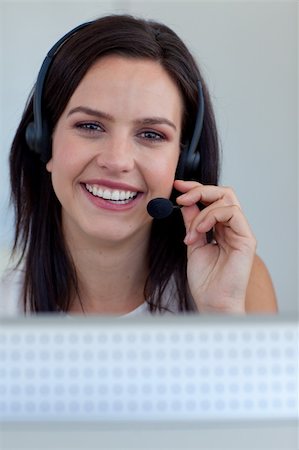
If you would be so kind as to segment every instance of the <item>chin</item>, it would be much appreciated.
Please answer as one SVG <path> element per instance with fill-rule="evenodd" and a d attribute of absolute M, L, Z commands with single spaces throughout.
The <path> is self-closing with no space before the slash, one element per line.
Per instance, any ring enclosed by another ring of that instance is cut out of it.
<path fill-rule="evenodd" d="M 85 231 L 85 236 L 86 234 L 87 238 L 93 241 L 95 245 L 98 244 L 103 244 L 108 245 L 119 244 L 132 236 L 132 232 L 128 233 L 124 232 L 124 230 L 116 229 L 114 231 L 112 227 L 108 228 L 104 229 L 102 231 L 98 229 L 96 230 L 91 230 Z"/>

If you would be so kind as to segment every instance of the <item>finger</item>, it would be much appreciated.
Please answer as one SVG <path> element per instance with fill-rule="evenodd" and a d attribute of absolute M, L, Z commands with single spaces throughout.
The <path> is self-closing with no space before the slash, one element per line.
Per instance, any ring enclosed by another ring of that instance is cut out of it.
<path fill-rule="evenodd" d="M 192 204 L 194 205 L 182 207 L 181 210 L 187 234 L 192 224 L 195 219 L 199 214 L 200 211 L 197 205 L 196 204 Z"/>
<path fill-rule="evenodd" d="M 184 240 L 184 243 L 189 247 L 194 245 L 195 243 L 196 247 L 196 248 L 200 248 L 206 245 L 207 244 L 207 240 L 206 233 L 198 233 L 197 231 L 196 235 L 188 233 L 187 234 Z"/>
<path fill-rule="evenodd" d="M 178 191 L 183 193 L 187 192 L 191 189 L 200 185 L 200 186 L 204 186 L 202 184 L 196 181 L 174 180 L 174 186 Z"/>
<path fill-rule="evenodd" d="M 195 243 L 199 233 L 207 233 L 214 228 L 214 236 L 217 242 L 220 240 L 216 237 L 219 236 L 218 228 L 220 224 L 223 228 L 227 227 L 230 228 L 233 233 L 237 236 L 248 239 L 248 238 L 252 239 L 253 235 L 246 219 L 239 207 L 232 205 L 234 206 L 224 206 L 217 208 L 211 208 L 203 219 L 200 215 L 195 219 L 194 219 L 189 229 L 188 236 L 189 234 L 188 244 L 192 244 Z"/>
<path fill-rule="evenodd" d="M 214 210 L 225 207 L 230 206 L 235 206 L 240 209 L 238 205 L 227 204 L 222 198 L 220 200 L 216 201 L 208 206 L 201 210 L 197 217 L 194 218 L 192 224 L 191 228 L 192 228 L 196 229 L 199 224 L 204 221 L 207 216 Z"/>
<path fill-rule="evenodd" d="M 186 229 L 186 235 L 184 241 L 185 245 L 189 245 L 192 243 L 196 242 L 199 247 L 206 245 L 207 241 L 205 233 L 199 233 L 192 225 L 199 213 L 199 209 L 197 205 L 190 205 L 192 206 L 183 207 L 181 210 L 184 222 Z"/>
<path fill-rule="evenodd" d="M 188 183 L 189 189 L 181 195 L 177 197 L 176 201 L 180 205 L 188 206 L 194 203 L 200 202 L 206 205 L 208 205 L 218 200 L 223 200 L 224 205 L 236 205 L 240 207 L 240 204 L 234 192 L 231 188 L 221 186 L 205 185 L 201 185 L 197 183 L 193 182 L 185 182 Z M 184 186 L 184 190 L 187 188 Z"/>
<path fill-rule="evenodd" d="M 209 211 L 201 222 L 196 226 L 196 230 L 202 233 L 207 232 L 214 227 L 219 223 L 223 225 L 231 228 L 234 232 L 240 236 L 245 237 L 253 237 L 252 233 L 248 223 L 244 216 L 239 207 L 233 205 L 223 207 L 215 208 Z"/>

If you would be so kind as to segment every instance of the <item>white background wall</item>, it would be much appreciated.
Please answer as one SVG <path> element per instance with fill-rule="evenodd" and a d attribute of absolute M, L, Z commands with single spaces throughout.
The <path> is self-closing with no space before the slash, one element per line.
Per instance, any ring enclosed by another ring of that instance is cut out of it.
<path fill-rule="evenodd" d="M 298 275 L 298 200 L 297 113 L 298 89 L 297 41 L 298 3 L 294 1 L 167 1 L 81 1 L 0 1 L 0 82 L 0 177 L 1 181 L 0 200 L 0 272 L 5 267 L 13 227 L 12 214 L 8 210 L 9 187 L 7 162 L 10 143 L 42 61 L 48 49 L 68 30 L 80 23 L 111 12 L 125 12 L 162 21 L 174 29 L 185 41 L 195 55 L 204 73 L 210 89 L 217 117 L 223 152 L 223 166 L 221 183 L 233 186 L 237 193 L 258 240 L 258 253 L 265 261 L 271 273 L 277 293 L 281 311 L 297 311 Z"/>

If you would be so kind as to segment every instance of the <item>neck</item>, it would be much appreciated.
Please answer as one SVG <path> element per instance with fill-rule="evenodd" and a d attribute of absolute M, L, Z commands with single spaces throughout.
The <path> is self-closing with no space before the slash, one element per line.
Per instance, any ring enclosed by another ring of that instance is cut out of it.
<path fill-rule="evenodd" d="M 146 239 L 142 236 L 134 238 L 134 242 L 119 243 L 115 244 L 93 242 L 83 242 L 77 239 L 67 238 L 67 244 L 77 272 L 80 299 L 75 293 L 70 310 L 71 313 L 82 313 L 82 309 L 86 314 L 125 314 L 133 310 L 144 302 L 144 288 L 146 279 L 148 274 L 147 257 L 149 232 Z"/>

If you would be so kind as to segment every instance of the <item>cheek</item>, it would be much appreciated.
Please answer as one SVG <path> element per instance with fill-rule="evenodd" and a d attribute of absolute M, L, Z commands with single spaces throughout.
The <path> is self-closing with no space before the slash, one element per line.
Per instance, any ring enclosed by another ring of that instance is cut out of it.
<path fill-rule="evenodd" d="M 51 173 L 52 185 L 55 193 L 61 203 L 64 203 L 65 198 L 68 198 L 72 189 L 73 183 L 75 178 L 78 173 L 77 161 L 75 157 L 75 148 L 71 146 L 69 142 L 59 142 L 59 146 L 53 139 L 52 156 L 51 160 L 47 163 L 47 170 Z"/>
<path fill-rule="evenodd" d="M 164 174 L 166 178 L 174 178 L 177 166 L 179 159 L 180 152 L 178 149 L 174 149 L 169 155 L 164 158 L 162 158 L 159 164 L 158 170 L 159 170 Z"/>
<path fill-rule="evenodd" d="M 52 157 L 51 161 L 48 164 L 48 166 L 51 170 L 53 179 L 61 177 L 69 178 L 77 174 L 78 168 L 82 167 L 84 163 L 82 159 L 84 152 L 78 150 L 78 145 L 75 140 L 73 140 L 69 137 L 62 136 L 61 134 L 57 133 L 58 134 L 53 136 Z"/>
<path fill-rule="evenodd" d="M 155 158 L 146 164 L 146 175 L 149 182 L 150 180 L 151 187 L 162 192 L 166 195 L 170 194 L 173 188 L 173 184 L 175 177 L 176 170 L 179 157 L 178 151 L 174 154 L 171 154 L 170 157 L 159 158 Z"/>

